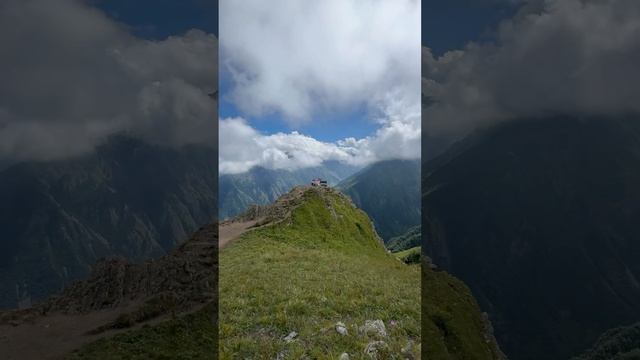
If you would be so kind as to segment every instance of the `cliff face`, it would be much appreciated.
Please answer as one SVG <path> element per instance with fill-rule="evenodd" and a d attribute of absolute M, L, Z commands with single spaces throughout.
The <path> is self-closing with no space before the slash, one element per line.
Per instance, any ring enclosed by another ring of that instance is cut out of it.
<path fill-rule="evenodd" d="M 428 258 L 423 257 L 422 272 L 422 337 L 424 345 L 423 350 L 424 358 L 429 359 L 455 360 L 462 359 L 487 360 L 505 360 L 506 356 L 502 352 L 494 336 L 492 324 L 486 313 L 482 312 L 468 287 L 461 281 L 445 272 L 436 270 Z"/>
<path fill-rule="evenodd" d="M 500 343 L 510 359 L 565 359 L 585 349 L 605 330 L 640 318 L 640 234 L 636 225 L 640 212 L 640 123 L 637 119 L 583 119 L 555 118 L 545 120 L 517 121 L 497 126 L 474 135 L 452 147 L 449 151 L 425 165 L 423 181 L 424 201 L 424 234 L 427 252 L 437 264 L 468 284 L 484 310 L 490 313 Z"/>
<path fill-rule="evenodd" d="M 77 280 L 87 276 L 90 268 L 99 258 L 107 256 L 121 256 L 130 260 L 139 261 L 164 255 L 185 239 L 202 224 L 211 222 L 216 216 L 217 204 L 216 151 L 203 147 L 188 147 L 177 149 L 149 145 L 134 139 L 118 137 L 112 139 L 92 153 L 79 158 L 62 161 L 17 164 L 0 172 L 0 247 L 0 308 L 14 308 L 20 300 L 35 303 Z"/>

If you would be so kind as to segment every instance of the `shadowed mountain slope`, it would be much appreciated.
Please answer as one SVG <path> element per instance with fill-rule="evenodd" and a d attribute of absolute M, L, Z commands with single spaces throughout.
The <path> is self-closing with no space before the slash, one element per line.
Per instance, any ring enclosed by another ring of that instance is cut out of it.
<path fill-rule="evenodd" d="M 75 280 L 85 277 L 98 258 L 105 256 L 122 256 L 135 262 L 165 254 L 186 238 L 202 224 L 212 221 L 217 211 L 216 196 L 217 188 L 216 151 L 210 148 L 193 146 L 176 149 L 151 145 L 127 137 L 115 137 L 90 154 L 70 160 L 26 163 L 15 165 L 0 172 L 0 254 L 0 308 L 15 308 L 20 301 L 26 304 L 41 300 Z"/>
<path fill-rule="evenodd" d="M 615 328 L 607 331 L 599 337 L 593 347 L 580 356 L 572 358 L 572 360 L 636 360 L 640 359 L 640 322 L 632 325 Z"/>
<path fill-rule="evenodd" d="M 350 196 L 355 204 L 366 212 L 373 220 L 377 231 L 386 243 L 393 237 L 405 234 L 410 228 L 420 224 L 420 162 L 416 160 L 389 160 L 372 164 L 359 172 L 341 182 L 338 187 L 341 191 Z"/>
<path fill-rule="evenodd" d="M 182 358 L 211 359 L 216 345 L 217 293 L 217 226 L 213 224 L 201 228 L 188 240 L 181 244 L 167 256 L 137 264 L 118 259 L 103 259 L 94 266 L 88 279 L 74 283 L 59 294 L 29 309 L 0 312 L 0 327 L 4 337 L 0 344 L 0 351 L 9 359 L 119 359 Z"/>
<path fill-rule="evenodd" d="M 466 285 L 454 277 L 442 271 L 433 270 L 429 258 L 423 257 L 422 272 L 422 339 L 431 339 L 423 342 L 429 345 L 423 348 L 424 359 L 452 360 L 479 360 L 483 359 L 492 360 L 506 360 L 493 335 L 493 328 L 486 314 L 481 312 L 479 306 Z"/>
<path fill-rule="evenodd" d="M 640 208 L 640 122 L 635 119 L 580 119 L 559 117 L 545 120 L 514 121 L 480 132 L 455 145 L 447 152 L 425 165 L 423 183 L 425 220 L 423 224 L 426 250 L 436 264 L 463 280 L 472 290 L 483 309 L 490 313 L 499 343 L 511 359 L 566 359 L 584 350 L 605 330 L 640 319 L 640 229 L 637 225 Z"/>

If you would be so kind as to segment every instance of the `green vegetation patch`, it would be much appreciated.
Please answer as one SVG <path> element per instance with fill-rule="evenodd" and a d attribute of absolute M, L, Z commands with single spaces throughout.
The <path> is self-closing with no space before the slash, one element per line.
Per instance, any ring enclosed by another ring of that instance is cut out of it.
<path fill-rule="evenodd" d="M 139 329 L 132 330 L 113 336 L 97 340 L 72 353 L 67 359 L 73 360 L 84 359 L 102 359 L 106 360 L 127 359 L 173 359 L 177 360 L 186 359 L 215 359 L 215 351 L 217 343 L 217 330 L 213 323 L 215 312 L 214 304 L 210 304 L 198 311 L 181 317 L 165 321 L 153 326 L 145 325 Z"/>
<path fill-rule="evenodd" d="M 310 190 L 305 192 L 303 201 L 293 212 L 291 218 L 278 224 L 250 232 L 224 249 L 220 255 L 220 339 L 222 359 L 250 358 L 255 359 L 273 359 L 279 356 L 285 359 L 336 359 L 345 351 L 353 359 L 370 358 L 363 352 L 368 343 L 377 340 L 385 341 L 388 347 L 385 355 L 380 351 L 381 358 L 400 355 L 410 341 L 415 344 L 410 351 L 419 359 L 420 327 L 420 268 L 405 265 L 387 253 L 374 232 L 365 213 L 353 207 L 345 197 L 328 190 Z M 383 320 L 388 333 L 386 337 L 361 334 L 358 330 L 366 320 Z M 335 328 L 336 322 L 343 322 L 347 329 L 348 335 L 340 335 Z M 286 342 L 284 337 L 293 332 L 298 334 L 292 341 Z"/>
<path fill-rule="evenodd" d="M 426 359 L 452 360 L 484 360 L 499 359 L 501 353 L 494 340 L 490 335 L 481 312 L 469 289 L 460 281 L 454 277 L 444 272 L 434 271 L 423 265 L 422 290 L 423 299 L 422 304 L 422 335 L 423 343 L 422 350 Z"/>
<path fill-rule="evenodd" d="M 141 306 L 131 313 L 124 313 L 117 317 L 113 322 L 99 327 L 90 332 L 92 334 L 98 334 L 108 330 L 128 328 L 140 323 L 147 321 L 170 312 L 173 313 L 176 311 L 176 302 L 175 295 L 171 293 L 163 293 L 144 302 Z"/>
<path fill-rule="evenodd" d="M 421 225 L 418 225 L 409 229 L 407 232 L 400 236 L 391 238 L 387 243 L 387 248 L 393 252 L 397 252 L 409 249 L 416 247 L 421 246 L 422 232 Z"/>
<path fill-rule="evenodd" d="M 406 250 L 394 253 L 394 256 L 403 261 L 404 263 L 409 264 L 420 264 L 421 262 L 421 248 L 422 247 L 418 246 Z"/>
<path fill-rule="evenodd" d="M 571 360 L 640 360 L 640 322 L 633 325 L 621 327 L 609 330 L 602 335 L 597 341 L 594 346 L 583 354 Z"/>

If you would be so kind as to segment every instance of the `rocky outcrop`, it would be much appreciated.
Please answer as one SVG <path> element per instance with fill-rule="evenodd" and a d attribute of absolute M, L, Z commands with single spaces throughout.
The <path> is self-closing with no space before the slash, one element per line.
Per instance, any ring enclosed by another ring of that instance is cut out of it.
<path fill-rule="evenodd" d="M 234 222 L 240 222 L 259 221 L 256 226 L 280 221 L 286 218 L 291 212 L 296 207 L 301 203 L 303 192 L 312 188 L 309 186 L 298 186 L 280 196 L 273 203 L 265 205 L 252 204 L 242 213 L 234 218 L 223 221 L 221 225 Z"/>
<path fill-rule="evenodd" d="M 120 258 L 102 259 L 94 266 L 88 279 L 74 283 L 60 294 L 34 306 L 29 309 L 3 312 L 0 318 L 3 322 L 11 321 L 15 323 L 34 316 L 42 316 L 55 312 L 66 314 L 80 314 L 98 310 L 127 306 L 132 303 L 137 303 L 141 306 L 153 306 L 158 309 L 147 309 L 155 312 L 154 317 L 165 311 L 181 311 L 214 300 L 217 287 L 217 224 L 211 224 L 201 228 L 189 239 L 180 245 L 167 256 L 137 264 L 130 263 Z"/>

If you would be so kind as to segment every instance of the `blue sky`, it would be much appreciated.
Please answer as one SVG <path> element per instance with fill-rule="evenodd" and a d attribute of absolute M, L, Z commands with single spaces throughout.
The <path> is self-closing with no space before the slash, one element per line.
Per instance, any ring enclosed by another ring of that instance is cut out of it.
<path fill-rule="evenodd" d="M 329 142 L 334 142 L 349 137 L 361 138 L 370 135 L 377 129 L 378 125 L 370 119 L 367 111 L 363 106 L 352 109 L 347 112 L 342 112 L 318 114 L 314 117 L 314 121 L 294 126 L 282 120 L 281 115 L 277 113 L 259 116 L 248 116 L 237 109 L 235 105 L 224 96 L 228 92 L 229 88 L 221 87 L 221 96 L 219 104 L 219 114 L 220 118 L 236 117 L 246 117 L 250 119 L 253 128 L 265 134 L 296 131 L 314 138 L 320 141 Z"/>
<path fill-rule="evenodd" d="M 430 47 L 436 56 L 440 55 L 449 50 L 460 49 L 469 41 L 474 41 L 490 39 L 496 26 L 500 21 L 513 15 L 517 7 L 511 0 L 429 0 L 422 3 L 422 44 Z M 136 1 L 124 0 L 88 0 L 93 4 L 105 11 L 111 17 L 130 26 L 134 34 L 140 37 L 159 40 L 171 35 L 181 34 L 194 27 L 218 35 L 218 0 L 140 0 Z M 294 124 L 282 120 L 282 115 L 276 112 L 250 117 L 239 110 L 227 96 L 232 85 L 228 73 L 221 66 L 219 114 L 221 118 L 242 116 L 248 118 L 253 128 L 265 134 L 297 131 L 321 141 L 334 142 L 348 137 L 363 138 L 375 132 L 379 125 L 372 121 L 364 104 L 355 105 L 341 112 L 315 114 L 314 121 Z"/>
<path fill-rule="evenodd" d="M 132 32 L 137 36 L 149 39 L 163 39 L 170 35 L 182 34 L 188 30 L 193 28 L 202 30 L 208 33 L 218 34 L 218 0 L 90 0 L 89 3 L 93 4 L 104 11 L 111 17 L 132 27 Z"/>
<path fill-rule="evenodd" d="M 449 50 L 460 49 L 469 41 L 486 40 L 492 38 L 492 32 L 501 20 L 511 17 L 518 8 L 511 0 L 430 0 L 422 2 L 422 44 L 431 47 L 436 57 Z M 220 94 L 219 113 L 221 118 L 242 117 L 247 120 L 254 129 L 264 134 L 297 131 L 321 141 L 334 142 L 347 137 L 361 138 L 372 135 L 380 125 L 373 121 L 364 104 L 357 104 L 343 112 L 325 113 L 316 113 L 312 122 L 285 122 L 281 113 L 274 111 L 256 116 L 247 114 L 237 107 L 228 95 L 234 86 L 229 73 L 222 65 L 220 71 Z M 225 61 L 221 58 L 221 65 Z"/>
<path fill-rule="evenodd" d="M 320 165 L 324 161 L 335 160 L 362 166 L 379 160 L 419 158 L 420 152 L 420 0 L 381 1 L 367 0 L 343 0 L 305 1 L 277 0 L 266 2 L 259 0 L 245 0 L 241 2 L 221 2 L 220 8 L 219 97 L 220 131 L 220 173 L 241 173 L 255 166 L 277 169 L 293 169 Z"/>
<path fill-rule="evenodd" d="M 462 49 L 468 41 L 479 41 L 492 39 L 495 30 L 500 21 L 512 17 L 518 7 L 517 2 L 506 0 L 425 0 L 422 6 L 422 44 L 431 48 L 434 54 L 438 56 L 449 50 Z"/>
<path fill-rule="evenodd" d="M 219 114 L 220 118 L 241 117 L 248 119 L 253 128 L 264 134 L 271 134 L 281 132 L 287 133 L 292 131 L 296 131 L 324 142 L 334 142 L 349 137 L 362 138 L 372 134 L 380 126 L 372 121 L 364 104 L 360 104 L 345 111 L 325 112 L 315 114 L 313 121 L 293 125 L 282 119 L 282 113 L 272 112 L 257 116 L 250 116 L 238 109 L 228 96 L 231 88 L 228 72 L 221 67 L 220 71 Z"/>
<path fill-rule="evenodd" d="M 335 142 L 349 137 L 362 138 L 372 134 L 379 127 L 371 118 L 364 103 L 358 104 L 342 111 L 314 113 L 313 121 L 294 124 L 284 121 L 281 113 L 274 111 L 259 115 L 249 115 L 240 110 L 229 97 L 234 84 L 229 72 L 224 66 L 220 66 L 219 71 L 219 118 L 242 117 L 248 120 L 254 129 L 264 134 L 271 134 L 280 132 L 287 133 L 295 131 L 324 142 Z"/>
<path fill-rule="evenodd" d="M 491 39 L 496 26 L 502 20 L 512 16 L 517 8 L 513 1 L 505 0 L 429 0 L 422 3 L 422 44 L 431 48 L 434 55 L 438 56 L 449 50 L 460 49 L 469 41 L 478 41 Z M 121 0 L 88 0 L 93 4 L 105 11 L 109 16 L 130 26 L 134 34 L 143 38 L 159 40 L 171 35 L 179 35 L 194 27 L 218 35 L 218 0 L 141 0 L 137 1 Z M 373 121 L 365 103 L 355 104 L 341 111 L 315 113 L 311 122 L 293 122 L 283 121 L 283 115 L 277 111 L 251 116 L 241 111 L 227 96 L 233 84 L 227 71 L 221 66 L 219 81 L 220 88 L 219 113 L 221 118 L 244 117 L 254 129 L 264 134 L 297 131 L 322 142 L 335 142 L 345 138 L 352 137 L 359 139 L 372 135 L 379 128 L 379 124 Z"/>

